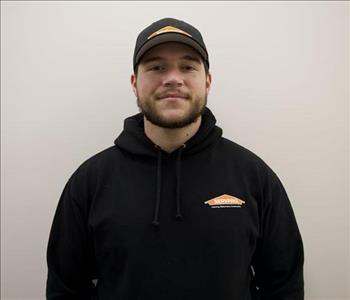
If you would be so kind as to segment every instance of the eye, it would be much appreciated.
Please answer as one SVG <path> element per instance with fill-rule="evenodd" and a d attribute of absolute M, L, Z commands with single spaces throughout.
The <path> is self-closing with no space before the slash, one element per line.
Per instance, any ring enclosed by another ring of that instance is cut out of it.
<path fill-rule="evenodd" d="M 148 70 L 153 71 L 159 71 L 163 69 L 163 66 L 159 65 L 152 65 L 154 66 L 150 66 L 148 69 Z"/>
<path fill-rule="evenodd" d="M 188 71 L 196 70 L 196 68 L 194 66 L 190 65 L 185 65 L 184 68 L 187 72 Z"/>

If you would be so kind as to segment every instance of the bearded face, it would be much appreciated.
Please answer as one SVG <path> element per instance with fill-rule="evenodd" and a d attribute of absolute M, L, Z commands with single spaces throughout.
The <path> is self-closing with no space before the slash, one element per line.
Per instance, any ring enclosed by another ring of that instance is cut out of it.
<path fill-rule="evenodd" d="M 203 61 L 198 53 L 190 47 L 183 44 L 171 42 L 159 45 L 149 50 L 142 59 L 138 68 L 138 74 L 132 76 L 132 84 L 134 92 L 137 98 L 137 104 L 141 112 L 145 115 L 146 119 L 155 125 L 166 128 L 182 128 L 194 122 L 202 113 L 206 106 L 208 93 L 211 81 L 211 76 L 205 72 Z"/>
<path fill-rule="evenodd" d="M 202 114 L 206 106 L 207 102 L 207 95 L 204 95 L 204 97 L 197 96 L 193 99 L 194 98 L 189 97 L 184 100 L 161 100 L 165 98 L 154 101 L 147 99 L 143 99 L 138 96 L 137 99 L 137 103 L 139 110 L 143 113 L 147 120 L 156 125 L 160 127 L 167 128 L 182 128 L 196 121 L 198 117 Z M 187 107 L 178 108 L 181 104 L 177 103 L 177 101 L 187 101 L 188 103 Z M 164 110 L 171 110 L 169 109 L 176 110 L 182 110 L 182 112 L 170 114 L 171 113 L 165 113 Z M 168 101 L 169 103 L 158 105 L 157 101 Z"/>

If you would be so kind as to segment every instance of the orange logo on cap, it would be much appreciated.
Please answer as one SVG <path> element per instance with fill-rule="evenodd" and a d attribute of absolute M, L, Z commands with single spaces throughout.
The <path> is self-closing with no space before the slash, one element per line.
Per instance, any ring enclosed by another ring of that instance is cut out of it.
<path fill-rule="evenodd" d="M 186 36 L 192 37 L 191 35 L 184 31 L 180 29 L 176 28 L 172 26 L 166 26 L 151 34 L 147 39 L 149 39 L 157 35 L 165 33 L 173 32 L 188 35 Z"/>

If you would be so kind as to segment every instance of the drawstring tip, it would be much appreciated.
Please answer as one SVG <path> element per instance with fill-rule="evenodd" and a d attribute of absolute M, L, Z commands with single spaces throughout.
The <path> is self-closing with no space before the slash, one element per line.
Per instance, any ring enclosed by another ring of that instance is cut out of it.
<path fill-rule="evenodd" d="M 157 221 L 153 221 L 152 224 L 156 229 L 159 229 L 160 225 L 161 224 Z"/>
<path fill-rule="evenodd" d="M 182 221 L 183 219 L 182 215 L 179 213 L 176 215 L 176 220 L 178 221 Z"/>

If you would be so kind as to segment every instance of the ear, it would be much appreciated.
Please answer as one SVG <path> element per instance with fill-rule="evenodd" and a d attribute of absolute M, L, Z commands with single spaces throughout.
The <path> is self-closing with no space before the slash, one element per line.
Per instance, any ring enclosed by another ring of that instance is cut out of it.
<path fill-rule="evenodd" d="M 211 86 L 212 80 L 212 76 L 210 72 L 208 72 L 208 74 L 206 76 L 206 90 L 207 94 L 209 93 Z"/>
<path fill-rule="evenodd" d="M 134 72 L 131 76 L 131 85 L 134 93 L 137 98 L 137 77 Z"/>

